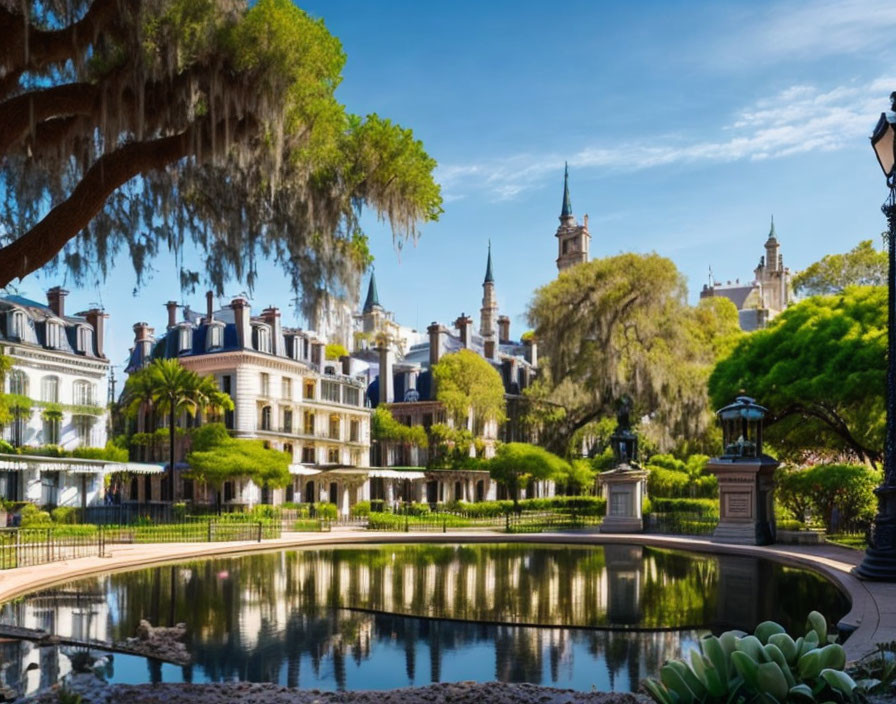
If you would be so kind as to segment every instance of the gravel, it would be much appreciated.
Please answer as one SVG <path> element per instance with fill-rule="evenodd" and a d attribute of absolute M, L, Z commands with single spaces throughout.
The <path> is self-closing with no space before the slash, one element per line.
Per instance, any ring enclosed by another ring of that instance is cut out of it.
<path fill-rule="evenodd" d="M 441 704 L 649 704 L 650 700 L 641 694 L 590 692 L 558 689 L 529 684 L 459 682 L 434 684 L 430 686 L 379 691 L 325 692 L 317 690 L 300 690 L 267 683 L 228 683 L 208 684 L 108 685 L 92 675 L 76 675 L 69 680 L 68 690 L 82 695 L 84 704 L 200 704 L 228 704 L 232 702 L 243 704 L 404 704 L 412 703 Z M 31 704 L 57 704 L 59 700 L 58 688 L 54 687 L 26 700 Z"/>

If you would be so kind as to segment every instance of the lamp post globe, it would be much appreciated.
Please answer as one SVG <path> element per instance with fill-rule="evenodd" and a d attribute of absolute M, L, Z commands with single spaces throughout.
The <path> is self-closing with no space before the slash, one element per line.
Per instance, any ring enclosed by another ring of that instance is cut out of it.
<path fill-rule="evenodd" d="M 886 179 L 890 194 L 881 208 L 888 221 L 888 270 L 887 369 L 885 394 L 886 412 L 886 423 L 884 445 L 884 475 L 882 483 L 875 491 L 878 498 L 878 511 L 872 524 L 869 544 L 863 562 L 853 571 L 859 578 L 874 580 L 896 581 L 896 309 L 896 202 L 896 91 L 890 95 L 891 110 L 882 114 L 871 138 L 871 143 Z"/>

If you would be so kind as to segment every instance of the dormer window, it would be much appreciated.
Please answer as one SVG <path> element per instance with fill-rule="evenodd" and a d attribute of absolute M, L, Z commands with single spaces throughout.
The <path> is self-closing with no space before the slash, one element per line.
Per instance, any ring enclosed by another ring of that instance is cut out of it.
<path fill-rule="evenodd" d="M 84 353 L 88 353 L 92 351 L 93 343 L 93 330 L 86 326 L 79 326 L 77 332 L 77 341 L 78 351 Z"/>
<path fill-rule="evenodd" d="M 192 342 L 193 330 L 189 325 L 179 326 L 178 337 L 178 353 L 183 354 L 192 351 Z"/>
<path fill-rule="evenodd" d="M 256 350 L 260 352 L 267 353 L 271 353 L 271 332 L 269 327 L 265 325 L 257 325 L 254 329 L 256 340 Z"/>
<path fill-rule="evenodd" d="M 223 347 L 223 326 L 213 324 L 208 327 L 206 342 L 206 349 L 207 351 Z"/>
<path fill-rule="evenodd" d="M 61 330 L 59 325 L 55 322 L 47 321 L 45 328 L 46 347 L 57 349 L 60 347 L 60 336 Z"/>
<path fill-rule="evenodd" d="M 9 337 L 23 339 L 25 338 L 25 316 L 22 311 L 14 310 L 8 313 L 7 321 L 8 323 Z"/>

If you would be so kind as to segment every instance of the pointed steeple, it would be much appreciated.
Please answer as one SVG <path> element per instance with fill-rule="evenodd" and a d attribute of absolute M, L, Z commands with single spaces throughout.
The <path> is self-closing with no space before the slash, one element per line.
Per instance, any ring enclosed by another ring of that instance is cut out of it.
<path fill-rule="evenodd" d="M 487 263 L 487 267 L 483 284 L 494 283 L 494 279 L 492 269 L 491 246 L 490 240 L 489 239 L 488 254 Z"/>
<path fill-rule="evenodd" d="M 372 268 L 368 290 L 364 305 L 362 309 L 364 313 L 368 313 L 375 307 L 381 307 L 378 297 L 378 293 L 375 278 L 375 272 Z"/>
<path fill-rule="evenodd" d="M 775 228 L 773 215 L 772 214 L 771 219 L 770 231 L 768 236 L 768 240 L 772 240 L 777 241 Z"/>
<path fill-rule="evenodd" d="M 561 220 L 572 217 L 572 210 L 568 184 L 568 163 L 565 163 L 564 184 L 563 202 L 560 216 Z"/>

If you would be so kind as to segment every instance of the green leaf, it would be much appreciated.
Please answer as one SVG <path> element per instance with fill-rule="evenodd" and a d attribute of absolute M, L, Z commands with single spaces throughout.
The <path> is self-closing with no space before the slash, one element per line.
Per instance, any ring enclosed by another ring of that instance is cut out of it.
<path fill-rule="evenodd" d="M 757 674 L 757 681 L 760 692 L 769 694 L 779 701 L 782 701 L 787 696 L 790 686 L 781 668 L 777 663 L 773 662 L 759 664 Z"/>
<path fill-rule="evenodd" d="M 813 610 L 808 614 L 806 626 L 807 631 L 814 631 L 818 639 L 817 643 L 826 643 L 828 631 L 826 618 L 819 612 Z"/>
<path fill-rule="evenodd" d="M 788 633 L 778 633 L 769 636 L 769 643 L 774 645 L 780 649 L 789 664 L 795 663 L 799 654 L 797 645 Z"/>
<path fill-rule="evenodd" d="M 782 634 L 786 633 L 784 627 L 773 621 L 764 621 L 757 626 L 753 634 L 760 640 L 763 645 L 768 643 L 770 636 L 777 634 Z"/>

